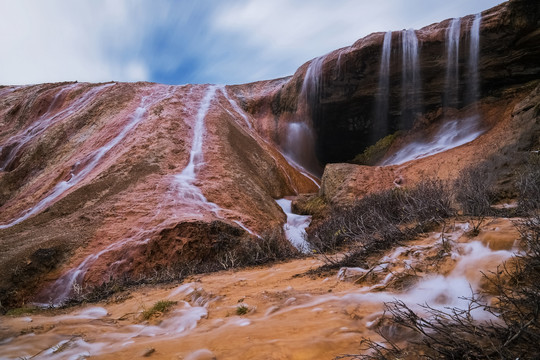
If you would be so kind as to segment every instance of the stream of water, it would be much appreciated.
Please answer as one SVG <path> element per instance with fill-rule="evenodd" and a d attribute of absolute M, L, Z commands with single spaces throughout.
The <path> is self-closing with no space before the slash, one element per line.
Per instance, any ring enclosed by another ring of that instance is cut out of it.
<path fill-rule="evenodd" d="M 75 359 L 93 357 L 104 359 L 130 359 L 152 351 L 158 357 L 196 359 L 203 354 L 221 359 L 251 359 L 265 356 L 270 359 L 292 358 L 331 358 L 344 353 L 359 353 L 358 343 L 363 336 L 377 336 L 374 332 L 384 314 L 383 303 L 401 300 L 421 315 L 426 315 L 421 305 L 427 305 L 444 311 L 448 306 L 467 310 L 468 302 L 465 298 L 481 288 L 485 282 L 483 274 L 494 270 L 515 253 L 514 242 L 519 236 L 509 219 L 500 219 L 483 226 L 480 237 L 470 240 L 465 233 L 471 229 L 468 223 L 455 223 L 444 232 L 433 232 L 418 240 L 389 250 L 366 269 L 343 269 L 338 276 L 324 278 L 297 275 L 322 264 L 314 259 L 297 260 L 263 268 L 204 275 L 182 285 L 142 290 L 121 302 L 87 306 L 53 316 L 36 314 L 27 316 L 3 318 L 3 331 L 9 330 L 0 342 L 0 358 L 11 359 L 34 356 L 33 359 Z M 140 321 L 140 313 L 159 300 L 177 301 L 172 310 L 155 321 Z M 347 279 L 343 272 L 370 272 L 372 279 L 356 284 L 358 277 Z M 492 315 L 478 308 L 471 315 L 478 321 L 492 321 Z M 396 288 L 402 276 L 408 273 L 417 280 L 409 286 Z M 443 240 L 450 245 L 433 268 L 434 254 L 442 254 Z M 247 308 L 244 315 L 236 314 L 239 307 Z"/>

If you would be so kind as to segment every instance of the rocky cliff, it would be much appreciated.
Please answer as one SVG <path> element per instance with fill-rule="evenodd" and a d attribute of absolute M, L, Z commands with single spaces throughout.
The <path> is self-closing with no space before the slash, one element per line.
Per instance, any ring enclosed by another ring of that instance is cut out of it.
<path fill-rule="evenodd" d="M 317 191 L 316 183 L 304 175 L 302 170 L 290 165 L 275 145 L 259 136 L 253 129 L 254 118 L 242 111 L 228 93 L 227 88 L 206 85 L 170 86 L 145 83 L 127 84 L 88 84 L 67 83 L 1 88 L 0 117 L 2 121 L 0 171 L 0 245 L 1 249 L 0 264 L 4 274 L 0 282 L 4 296 L 2 302 L 22 300 L 32 292 L 35 281 L 43 274 L 49 274 L 49 280 L 61 279 L 56 286 L 69 290 L 74 283 L 98 284 L 110 278 L 140 276 L 191 262 L 200 263 L 216 261 L 216 249 L 222 242 L 237 243 L 240 239 L 260 236 L 275 229 L 279 232 L 286 217 L 274 199 L 302 192 Z M 11 294 L 14 285 L 21 290 Z"/>
<path fill-rule="evenodd" d="M 306 117 L 312 122 L 317 139 L 316 154 L 321 164 L 349 161 L 384 135 L 400 129 L 410 129 L 415 123 L 440 121 L 447 79 L 447 37 L 452 18 L 414 31 L 418 44 L 418 102 L 412 105 L 403 100 L 404 83 L 403 76 L 405 31 L 393 31 L 389 61 L 389 91 L 387 124 L 382 124 L 377 118 L 377 96 L 383 47 L 384 33 L 375 33 L 359 40 L 349 47 L 336 50 L 305 64 L 275 93 L 260 93 L 254 90 L 257 86 L 237 86 L 235 90 L 246 109 L 269 125 L 293 121 Z M 507 88 L 539 78 L 540 38 L 540 3 L 528 0 L 514 0 L 485 11 L 481 13 L 478 73 L 479 77 L 479 98 L 498 98 Z M 460 19 L 458 37 L 458 76 L 456 84 L 457 99 L 448 107 L 461 109 L 473 102 L 469 94 L 470 71 L 469 64 L 470 35 L 475 16 L 471 15 Z M 307 98 L 308 110 L 303 107 L 303 97 Z M 310 85 L 306 78 L 306 74 L 312 77 Z"/>
<path fill-rule="evenodd" d="M 322 166 L 326 164 L 320 193 L 329 203 L 347 202 L 374 191 L 415 182 L 424 177 L 455 178 L 460 170 L 483 159 L 491 159 L 501 187 L 510 181 L 511 165 L 539 146 L 540 5 L 537 1 L 513 0 L 475 16 L 446 20 L 419 30 L 372 34 L 343 49 L 336 50 L 301 66 L 292 77 L 235 86 L 190 85 L 170 86 L 147 83 L 113 83 L 101 84 L 69 83 L 0 87 L 0 273 L 0 301 L 4 306 L 30 301 L 40 292 L 40 301 L 64 299 L 73 291 L 73 285 L 97 285 L 114 278 L 134 279 L 184 266 L 204 266 L 217 261 L 218 252 L 236 247 L 241 241 L 253 241 L 271 230 L 286 245 L 282 228 L 287 218 L 275 200 L 290 195 L 318 191 L 316 175 L 322 175 Z M 385 135 L 403 129 L 381 159 L 387 166 L 370 167 L 329 163 L 349 160 Z M 476 63 L 470 60 L 473 47 L 478 54 Z M 449 62 L 453 50 L 455 58 L 451 72 Z M 383 67 L 388 70 L 386 79 L 381 77 Z"/>

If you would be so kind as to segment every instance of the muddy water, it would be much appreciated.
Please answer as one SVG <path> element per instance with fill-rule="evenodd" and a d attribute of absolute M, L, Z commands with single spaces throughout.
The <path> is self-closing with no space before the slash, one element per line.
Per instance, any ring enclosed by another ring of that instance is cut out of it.
<path fill-rule="evenodd" d="M 76 359 L 89 357 L 99 359 L 129 359 L 147 356 L 157 359 L 250 359 L 330 359 L 343 353 L 358 353 L 360 340 L 365 336 L 374 336 L 374 326 L 382 316 L 383 302 L 401 299 L 411 306 L 426 302 L 435 307 L 467 306 L 459 297 L 470 295 L 470 286 L 475 289 L 483 286 L 480 270 L 489 271 L 512 256 L 517 235 L 509 220 L 493 220 L 483 224 L 481 233 L 472 239 L 465 234 L 472 228 L 469 223 L 454 223 L 443 232 L 435 232 L 401 247 L 393 249 L 380 258 L 372 259 L 369 268 L 342 269 L 340 275 L 308 276 L 305 272 L 322 264 L 318 259 L 310 258 L 264 267 L 192 277 L 185 284 L 133 291 L 125 300 L 82 307 L 63 312 L 15 317 L 3 316 L 0 325 L 0 358 L 13 359 L 36 356 L 32 359 Z M 171 311 L 142 322 L 140 313 L 160 300 L 173 300 L 178 302 Z M 238 308 L 245 308 L 246 314 L 238 315 Z M 480 319 L 488 317 L 480 313 L 475 315 Z"/>

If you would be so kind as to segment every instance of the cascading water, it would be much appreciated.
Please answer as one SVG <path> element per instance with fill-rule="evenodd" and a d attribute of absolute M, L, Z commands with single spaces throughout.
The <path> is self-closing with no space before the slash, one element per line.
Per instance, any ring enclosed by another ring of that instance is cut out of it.
<path fill-rule="evenodd" d="M 309 225 L 311 221 L 311 216 L 294 214 L 292 211 L 292 201 L 288 199 L 275 200 L 285 213 L 287 217 L 287 221 L 284 225 L 284 229 L 286 237 L 293 246 L 301 252 L 305 253 L 309 253 L 310 247 L 309 243 L 306 241 L 307 235 L 305 230 Z"/>
<path fill-rule="evenodd" d="M 179 198 L 184 202 L 197 204 L 209 208 L 209 210 L 216 211 L 219 209 L 216 205 L 208 201 L 202 193 L 200 189 L 194 184 L 198 169 L 203 163 L 203 138 L 205 130 L 204 121 L 217 88 L 216 86 L 210 86 L 207 91 L 199 107 L 196 117 L 189 161 L 187 165 L 180 174 L 175 175 L 175 181 L 177 186 Z"/>
<path fill-rule="evenodd" d="M 316 112 L 322 87 L 322 67 L 326 58 L 326 55 L 315 59 L 310 63 L 306 72 L 303 83 L 298 102 L 298 115 L 302 118 L 300 121 L 287 124 L 285 131 L 285 135 L 282 141 L 282 147 L 285 152 L 292 161 L 310 173 L 319 176 L 321 173 L 321 169 L 315 153 L 315 135 L 312 126 L 312 122 Z"/>
<path fill-rule="evenodd" d="M 475 112 L 471 116 L 459 119 L 447 118 L 436 134 L 432 137 L 431 141 L 410 143 L 385 160 L 381 165 L 394 165 L 436 154 L 465 144 L 474 140 L 484 132 L 479 125 L 479 115 Z M 443 109 L 450 107 L 458 107 L 459 103 L 459 47 L 461 20 L 457 18 L 452 20 L 446 32 L 447 64 L 443 105 Z M 470 31 L 470 43 L 468 65 L 469 74 L 467 99 L 469 103 L 475 103 L 479 95 L 479 77 L 478 70 L 481 14 L 477 14 L 472 23 Z"/>
<path fill-rule="evenodd" d="M 89 174 L 97 167 L 101 160 L 110 150 L 121 142 L 131 130 L 139 124 L 143 120 L 147 110 L 150 106 L 170 95 L 168 91 L 166 94 L 159 97 L 158 99 L 147 96 L 143 97 L 140 105 L 120 133 L 104 145 L 73 165 L 69 179 L 59 182 L 46 197 L 41 200 L 34 206 L 21 216 L 6 224 L 0 225 L 0 229 L 8 228 L 21 222 L 40 212 L 57 201 L 69 190 L 77 185 L 82 181 L 86 179 Z"/>
<path fill-rule="evenodd" d="M 375 115 L 375 138 L 378 139 L 382 137 L 388 133 L 388 113 L 390 89 L 390 63 L 391 47 L 392 31 L 387 31 L 384 36 L 382 51 L 378 85 L 378 89 L 376 94 Z"/>
<path fill-rule="evenodd" d="M 474 103 L 478 100 L 480 84 L 479 83 L 479 75 L 478 68 L 480 52 L 480 34 L 481 14 L 479 13 L 475 15 L 475 16 L 471 26 L 470 33 L 470 41 L 468 65 L 468 72 L 469 74 L 467 99 L 468 103 Z"/>
<path fill-rule="evenodd" d="M 446 52 L 447 58 L 444 96 L 443 107 L 446 108 L 452 107 L 457 108 L 459 103 L 459 52 L 460 40 L 461 18 L 455 18 L 451 20 L 450 26 L 446 29 Z"/>
<path fill-rule="evenodd" d="M 351 46 L 339 50 L 338 56 L 336 61 L 335 72 L 335 77 L 339 79 L 344 75 L 342 60 L 343 55 L 351 51 L 352 47 L 353 46 Z"/>
<path fill-rule="evenodd" d="M 309 65 L 304 78 L 300 95 L 300 101 L 304 101 L 302 105 L 307 107 L 305 110 L 311 113 L 318 102 L 319 98 L 322 91 L 322 68 L 327 55 L 325 55 L 320 57 L 313 59 Z"/>
<path fill-rule="evenodd" d="M 401 118 L 402 124 L 406 129 L 411 127 L 417 114 L 421 111 L 421 83 L 419 63 L 419 49 L 418 40 L 414 29 L 402 30 L 402 89 Z"/>
<path fill-rule="evenodd" d="M 49 128 L 56 123 L 78 112 L 88 105 L 102 90 L 116 84 L 112 83 L 94 87 L 79 98 L 70 106 L 65 109 L 58 112 L 54 111 L 61 99 L 68 95 L 70 91 L 80 85 L 78 84 L 71 84 L 61 89 L 55 96 L 45 113 L 23 132 L 15 136 L 10 139 L 11 148 L 8 154 L 0 163 L 0 171 L 8 169 L 20 152 L 23 147 L 33 139 L 45 132 Z"/>
<path fill-rule="evenodd" d="M 123 301 L 88 305 L 53 313 L 1 317 L 3 334 L 8 334 L 0 342 L 0 357 L 8 359 L 30 358 L 41 359 L 74 359 L 92 356 L 106 359 L 139 358 L 145 349 L 160 349 L 151 357 L 195 359 L 209 358 L 256 359 L 267 353 L 279 358 L 330 359 L 358 348 L 358 338 L 372 337 L 379 328 L 387 332 L 394 339 L 411 340 L 410 334 L 386 327 L 384 303 L 401 301 L 420 316 L 430 319 L 425 306 L 448 313 L 449 308 L 468 311 L 472 304 L 466 299 L 489 284 L 484 275 L 499 269 L 520 250 L 513 242 L 519 237 L 510 220 L 505 219 L 483 226 L 479 239 L 470 239 L 471 224 L 457 221 L 443 231 L 432 232 L 373 257 L 365 268 L 341 268 L 337 277 L 297 276 L 324 264 L 311 258 L 279 263 L 270 267 L 259 267 L 197 276 L 196 281 L 173 287 L 135 289 Z M 146 323 L 141 321 L 141 312 L 163 299 L 177 302 L 170 310 Z M 475 321 L 497 321 L 496 317 L 475 305 L 470 314 Z M 239 316 L 233 315 L 239 306 L 249 308 L 249 313 Z M 482 302 L 494 299 L 486 294 Z M 199 349 L 210 347 L 212 352 Z"/>
<path fill-rule="evenodd" d="M 248 117 L 245 113 L 240 107 L 237 103 L 237 102 L 230 98 L 226 89 L 222 84 L 219 88 L 220 92 L 222 93 L 238 115 L 240 115 L 245 122 L 249 129 L 251 130 L 252 128 L 251 122 L 249 121 Z"/>
<path fill-rule="evenodd" d="M 75 186 L 86 178 L 98 165 L 100 161 L 108 152 L 122 141 L 130 131 L 136 127 L 146 116 L 148 110 L 154 105 L 172 96 L 173 87 L 167 87 L 167 90 L 148 96 L 142 98 L 139 106 L 131 117 L 120 133 L 106 144 L 89 155 L 84 161 L 85 165 L 80 168 L 75 166 L 69 180 L 60 182 L 47 197 L 42 200 L 27 213 L 21 217 L 8 224 L 0 226 L 0 229 L 12 226 L 23 221 L 58 200 L 66 191 Z M 89 256 L 78 266 L 70 270 L 63 275 L 48 289 L 38 298 L 49 297 L 47 305 L 59 306 L 68 298 L 73 289 L 74 285 L 81 282 L 89 267 L 102 255 L 108 252 L 120 249 L 127 243 L 134 244 L 143 244 L 147 242 L 147 238 L 139 240 L 130 237 L 110 245 L 103 250 Z"/>

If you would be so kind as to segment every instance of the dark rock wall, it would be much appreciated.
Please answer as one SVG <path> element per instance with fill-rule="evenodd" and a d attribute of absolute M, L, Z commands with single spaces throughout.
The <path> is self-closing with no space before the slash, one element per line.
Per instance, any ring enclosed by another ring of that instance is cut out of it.
<path fill-rule="evenodd" d="M 255 115 L 273 118 L 276 124 L 303 116 L 308 116 L 317 135 L 316 155 L 322 163 L 347 161 L 386 134 L 376 130 L 383 127 L 388 134 L 400 129 L 409 129 L 414 125 L 414 121 L 409 121 L 405 115 L 408 109 L 402 109 L 401 89 L 402 77 L 402 31 L 393 31 L 390 64 L 390 91 L 388 124 L 383 125 L 374 123 L 375 97 L 378 87 L 379 71 L 384 33 L 375 33 L 359 40 L 349 48 L 340 49 L 325 55 L 318 95 L 309 97 L 311 110 L 307 112 L 299 106 L 303 80 L 308 68 L 309 62 L 300 67 L 293 77 L 278 90 L 270 95 L 253 94 L 243 89 L 237 88 L 238 94 L 245 99 L 243 106 Z M 536 0 L 513 0 L 483 12 L 480 33 L 480 58 L 479 63 L 480 85 L 480 99 L 490 96 L 498 97 L 507 88 L 540 78 L 540 2 Z M 440 118 L 445 86 L 446 66 L 446 31 L 452 20 L 448 19 L 439 23 L 433 24 L 416 31 L 420 49 L 419 60 L 421 72 L 421 114 L 416 114 L 415 121 L 423 115 L 430 114 L 427 118 L 432 120 Z M 459 59 L 458 102 L 457 107 L 462 108 L 470 102 L 466 95 L 469 82 L 468 64 L 470 40 L 470 28 L 474 19 L 474 14 L 461 18 Z"/>

